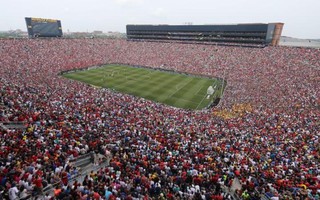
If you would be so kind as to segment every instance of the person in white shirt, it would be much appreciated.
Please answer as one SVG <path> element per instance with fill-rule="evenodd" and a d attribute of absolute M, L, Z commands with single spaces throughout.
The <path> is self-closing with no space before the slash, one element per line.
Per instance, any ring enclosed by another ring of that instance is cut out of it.
<path fill-rule="evenodd" d="M 15 184 L 12 184 L 12 186 L 9 190 L 9 199 L 11 200 L 15 200 L 19 199 L 18 195 L 19 191 Z"/>
<path fill-rule="evenodd" d="M 22 189 L 22 190 L 19 195 L 19 199 L 27 199 L 28 195 L 29 196 L 28 192 L 26 188 Z"/>

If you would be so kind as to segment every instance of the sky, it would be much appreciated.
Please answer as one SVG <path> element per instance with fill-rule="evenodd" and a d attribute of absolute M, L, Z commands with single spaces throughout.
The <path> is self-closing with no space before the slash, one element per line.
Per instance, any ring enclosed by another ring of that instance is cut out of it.
<path fill-rule="evenodd" d="M 127 24 L 166 24 L 173 25 L 191 23 L 195 25 L 210 24 L 264 23 L 283 22 L 284 24 L 282 35 L 287 36 L 306 39 L 320 39 L 320 0 L 49 0 L 0 0 L 0 31 L 13 30 L 20 29 L 26 32 L 25 17 L 35 17 L 57 19 L 61 20 L 63 32 L 91 32 L 97 30 L 105 32 L 121 32 L 125 33 Z"/>

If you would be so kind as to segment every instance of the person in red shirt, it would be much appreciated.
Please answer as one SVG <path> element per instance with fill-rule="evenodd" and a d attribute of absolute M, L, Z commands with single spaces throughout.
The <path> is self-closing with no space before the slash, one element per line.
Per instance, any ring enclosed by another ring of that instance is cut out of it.
<path fill-rule="evenodd" d="M 42 178 L 40 176 L 36 175 L 35 179 L 33 181 L 34 187 L 34 191 L 37 193 L 42 193 L 43 186 L 42 182 Z"/>
<path fill-rule="evenodd" d="M 61 174 L 61 178 L 63 183 L 65 186 L 68 185 L 68 175 L 66 171 L 63 171 Z"/>
<path fill-rule="evenodd" d="M 93 199 L 95 200 L 99 200 L 100 198 L 100 194 L 98 192 L 94 191 L 93 195 Z"/>

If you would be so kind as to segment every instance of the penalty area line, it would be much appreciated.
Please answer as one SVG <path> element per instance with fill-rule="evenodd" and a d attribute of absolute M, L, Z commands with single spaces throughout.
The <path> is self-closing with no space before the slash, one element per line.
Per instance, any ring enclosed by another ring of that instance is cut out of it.
<path fill-rule="evenodd" d="M 199 104 L 197 105 L 196 109 L 198 109 L 198 108 L 202 103 L 204 99 L 205 99 L 208 94 L 204 95 L 204 96 Z"/>
<path fill-rule="evenodd" d="M 167 97 L 167 99 L 170 98 L 179 91 L 192 81 L 194 79 L 190 79 L 178 89 Z"/>

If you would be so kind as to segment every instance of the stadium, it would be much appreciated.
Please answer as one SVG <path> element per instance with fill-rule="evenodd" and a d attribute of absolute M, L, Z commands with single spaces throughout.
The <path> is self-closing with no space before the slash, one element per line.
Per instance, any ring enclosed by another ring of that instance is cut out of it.
<path fill-rule="evenodd" d="M 17 199 L 294 199 L 318 199 L 320 190 L 320 119 L 320 49 L 285 47 L 277 45 L 277 38 L 268 39 L 267 23 L 262 32 L 253 37 L 252 29 L 247 33 L 238 29 L 232 34 L 219 28 L 204 41 L 199 41 L 199 33 L 188 30 L 161 31 L 155 30 L 136 32 L 126 39 L 107 39 L 91 38 L 65 39 L 60 34 L 61 26 L 55 25 L 30 31 L 31 39 L 0 39 L 1 147 L 1 194 L 6 200 L 17 194 Z M 176 98 L 196 102 L 194 107 L 176 106 L 169 97 L 179 94 Z M 34 23 L 59 23 L 55 21 L 36 19 Z M 158 99 L 153 99 L 166 91 L 170 91 Z M 204 106 L 201 102 L 206 100 L 211 95 Z M 198 87 L 198 81 L 205 84 Z M 183 96 L 190 89 L 191 94 Z M 213 91 L 208 87 L 213 86 Z"/>

